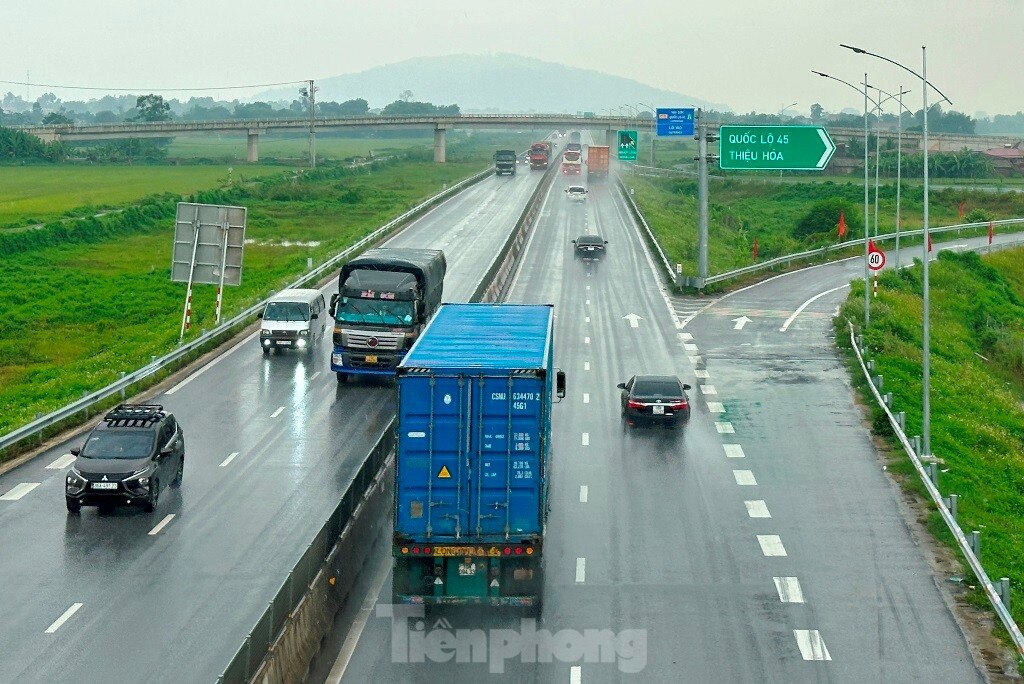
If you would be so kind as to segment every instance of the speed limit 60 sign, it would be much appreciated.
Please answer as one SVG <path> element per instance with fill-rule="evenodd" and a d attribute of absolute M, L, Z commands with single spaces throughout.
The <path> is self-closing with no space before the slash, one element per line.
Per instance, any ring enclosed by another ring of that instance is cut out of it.
<path fill-rule="evenodd" d="M 885 254 L 881 251 L 876 250 L 868 252 L 867 262 L 868 268 L 874 271 L 881 270 L 885 264 Z"/>

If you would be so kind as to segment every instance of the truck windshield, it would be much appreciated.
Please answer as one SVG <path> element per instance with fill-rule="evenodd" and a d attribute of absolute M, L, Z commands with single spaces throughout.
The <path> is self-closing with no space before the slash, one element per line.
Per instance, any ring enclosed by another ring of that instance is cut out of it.
<path fill-rule="evenodd" d="M 308 304 L 294 302 L 270 302 L 265 309 L 263 319 L 269 321 L 308 321 L 310 312 Z"/>
<path fill-rule="evenodd" d="M 339 322 L 385 325 L 409 325 L 413 324 L 414 303 L 410 301 L 394 301 L 343 297 L 337 310 L 336 317 Z"/>

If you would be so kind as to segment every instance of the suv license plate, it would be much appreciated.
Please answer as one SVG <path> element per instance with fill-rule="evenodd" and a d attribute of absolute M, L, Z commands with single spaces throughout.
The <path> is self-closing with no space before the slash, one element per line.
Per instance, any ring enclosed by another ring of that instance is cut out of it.
<path fill-rule="evenodd" d="M 368 363 L 377 363 L 379 358 L 375 355 L 367 355 L 369 356 L 365 356 L 365 362 Z"/>
<path fill-rule="evenodd" d="M 652 408 L 653 414 L 658 415 L 664 415 L 665 411 L 665 407 L 661 405 L 654 405 Z"/>
<path fill-rule="evenodd" d="M 114 482 L 94 482 L 90 484 L 92 489 L 105 490 L 114 490 L 118 488 L 118 483 Z"/>

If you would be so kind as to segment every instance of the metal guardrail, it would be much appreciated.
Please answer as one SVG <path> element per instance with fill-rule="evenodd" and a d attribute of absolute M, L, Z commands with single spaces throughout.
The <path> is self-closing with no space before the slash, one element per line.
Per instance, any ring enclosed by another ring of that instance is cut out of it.
<path fill-rule="evenodd" d="M 175 363 L 192 352 L 199 350 L 219 336 L 245 322 L 267 304 L 268 298 L 248 307 L 222 324 L 167 354 L 138 369 L 126 374 L 114 382 L 0 437 L 0 450 L 8 448 L 57 424 L 89 409 L 96 404 L 126 390 L 132 385 Z M 493 166 L 464 180 L 422 202 L 374 231 L 289 284 L 284 289 L 295 288 L 319 279 L 328 271 L 353 254 L 374 243 L 395 229 L 468 186 L 493 174 Z"/>
<path fill-rule="evenodd" d="M 877 386 L 865 362 L 857 340 L 852 322 L 848 322 L 852 346 L 875 399 L 884 412 L 892 429 L 909 457 L 946 525 L 955 538 L 958 548 L 982 586 L 988 599 L 1003 625 L 1009 634 L 1019 656 L 1024 657 L 1024 636 L 1010 613 L 1007 603 L 996 589 L 963 531 L 960 527 L 950 507 L 925 469 L 921 460 Z M 1008 581 L 1001 583 L 1005 591 L 1009 591 Z"/>
<path fill-rule="evenodd" d="M 309 545 L 243 643 L 217 681 L 222 684 L 245 684 L 256 674 L 286 622 L 301 601 L 351 519 L 355 510 L 374 481 L 376 475 L 387 461 L 396 444 L 395 420 L 393 416 L 384 429 L 383 433 L 351 480 L 340 502 Z"/>
<path fill-rule="evenodd" d="M 636 204 L 630 191 L 628 191 L 621 178 L 617 178 L 617 183 L 619 188 L 630 207 L 633 214 L 643 227 L 651 245 L 655 248 L 665 269 L 667 280 L 673 284 L 677 284 L 677 276 L 663 249 L 654 234 L 642 212 Z"/>

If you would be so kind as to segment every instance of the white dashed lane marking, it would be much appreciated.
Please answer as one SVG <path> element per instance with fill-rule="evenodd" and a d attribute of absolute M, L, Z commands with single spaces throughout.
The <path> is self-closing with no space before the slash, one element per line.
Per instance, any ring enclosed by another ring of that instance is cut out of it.
<path fill-rule="evenodd" d="M 584 343 L 586 344 L 590 344 L 590 337 L 585 337 L 584 339 Z"/>
<path fill-rule="evenodd" d="M 744 502 L 749 516 L 751 518 L 772 518 L 764 500 L 749 500 Z"/>
<path fill-rule="evenodd" d="M 584 363 L 584 369 L 585 371 L 589 371 L 591 370 L 591 366 L 589 361 Z"/>
<path fill-rule="evenodd" d="M 576 559 L 575 583 L 581 583 L 585 582 L 585 558 L 580 557 Z"/>
<path fill-rule="evenodd" d="M 580 485 L 579 501 L 582 503 L 586 503 L 588 500 L 588 485 Z"/>
<path fill-rule="evenodd" d="M 707 405 L 709 412 L 714 413 L 724 413 L 725 411 L 724 404 L 720 402 L 712 402 L 708 401 Z"/>
<path fill-rule="evenodd" d="M 724 444 L 725 455 L 729 458 L 744 458 L 745 456 L 742 446 L 738 444 Z"/>
<path fill-rule="evenodd" d="M 52 470 L 61 470 L 69 466 L 74 462 L 76 457 L 72 454 L 68 453 L 61 456 L 48 465 L 47 465 L 45 469 Z"/>
<path fill-rule="evenodd" d="M 582 445 L 585 446 L 589 446 L 590 441 L 589 438 L 589 433 L 582 433 Z"/>
<path fill-rule="evenodd" d="M 796 577 L 774 577 L 773 579 L 781 602 L 786 603 L 805 603 L 800 584 Z"/>
<path fill-rule="evenodd" d="M 10 490 L 0 497 L 0 501 L 15 501 L 19 500 L 40 485 L 42 483 L 32 482 L 31 482 L 17 484 Z"/>
<path fill-rule="evenodd" d="M 754 486 L 758 484 L 751 470 L 733 470 L 733 474 L 737 485 L 746 486 Z"/>
<path fill-rule="evenodd" d="M 276 418 L 284 411 L 286 407 L 285 406 L 281 406 L 270 415 L 271 418 Z"/>
<path fill-rule="evenodd" d="M 831 661 L 831 657 L 826 646 L 821 637 L 818 630 L 800 630 L 794 629 L 793 632 L 798 644 L 799 649 L 804 660 L 818 660 Z"/>
<path fill-rule="evenodd" d="M 768 557 L 785 557 L 787 554 L 780 537 L 777 535 L 757 535 L 757 540 L 764 555 Z"/>
<path fill-rule="evenodd" d="M 168 514 L 165 518 L 152 529 L 147 535 L 152 536 L 158 535 L 160 531 L 174 519 L 175 514 Z"/>
<path fill-rule="evenodd" d="M 700 391 L 705 395 L 716 395 L 718 394 L 717 390 L 714 385 L 706 384 L 703 385 L 699 385 Z"/>
<path fill-rule="evenodd" d="M 696 369 L 694 372 L 695 377 L 701 379 L 706 379 L 710 377 L 707 370 Z"/>
<path fill-rule="evenodd" d="M 690 352 L 694 352 L 698 351 L 698 345 L 691 343 L 687 342 L 683 344 L 684 350 Z"/>
<path fill-rule="evenodd" d="M 589 393 L 583 393 L 583 403 L 588 404 L 586 403 L 590 403 L 590 397 Z"/>
<path fill-rule="evenodd" d="M 46 629 L 44 633 L 49 634 L 54 633 L 74 615 L 83 605 L 82 603 L 74 603 L 56 620 Z"/>
<path fill-rule="evenodd" d="M 225 467 L 233 461 L 239 454 L 239 452 L 232 452 L 225 460 L 221 462 L 219 467 Z"/>
<path fill-rule="evenodd" d="M 570 671 L 570 684 L 582 684 L 582 679 L 581 666 L 571 666 Z"/>
<path fill-rule="evenodd" d="M 717 430 L 719 434 L 735 434 L 735 430 L 731 422 L 723 421 L 716 421 L 715 425 Z"/>

